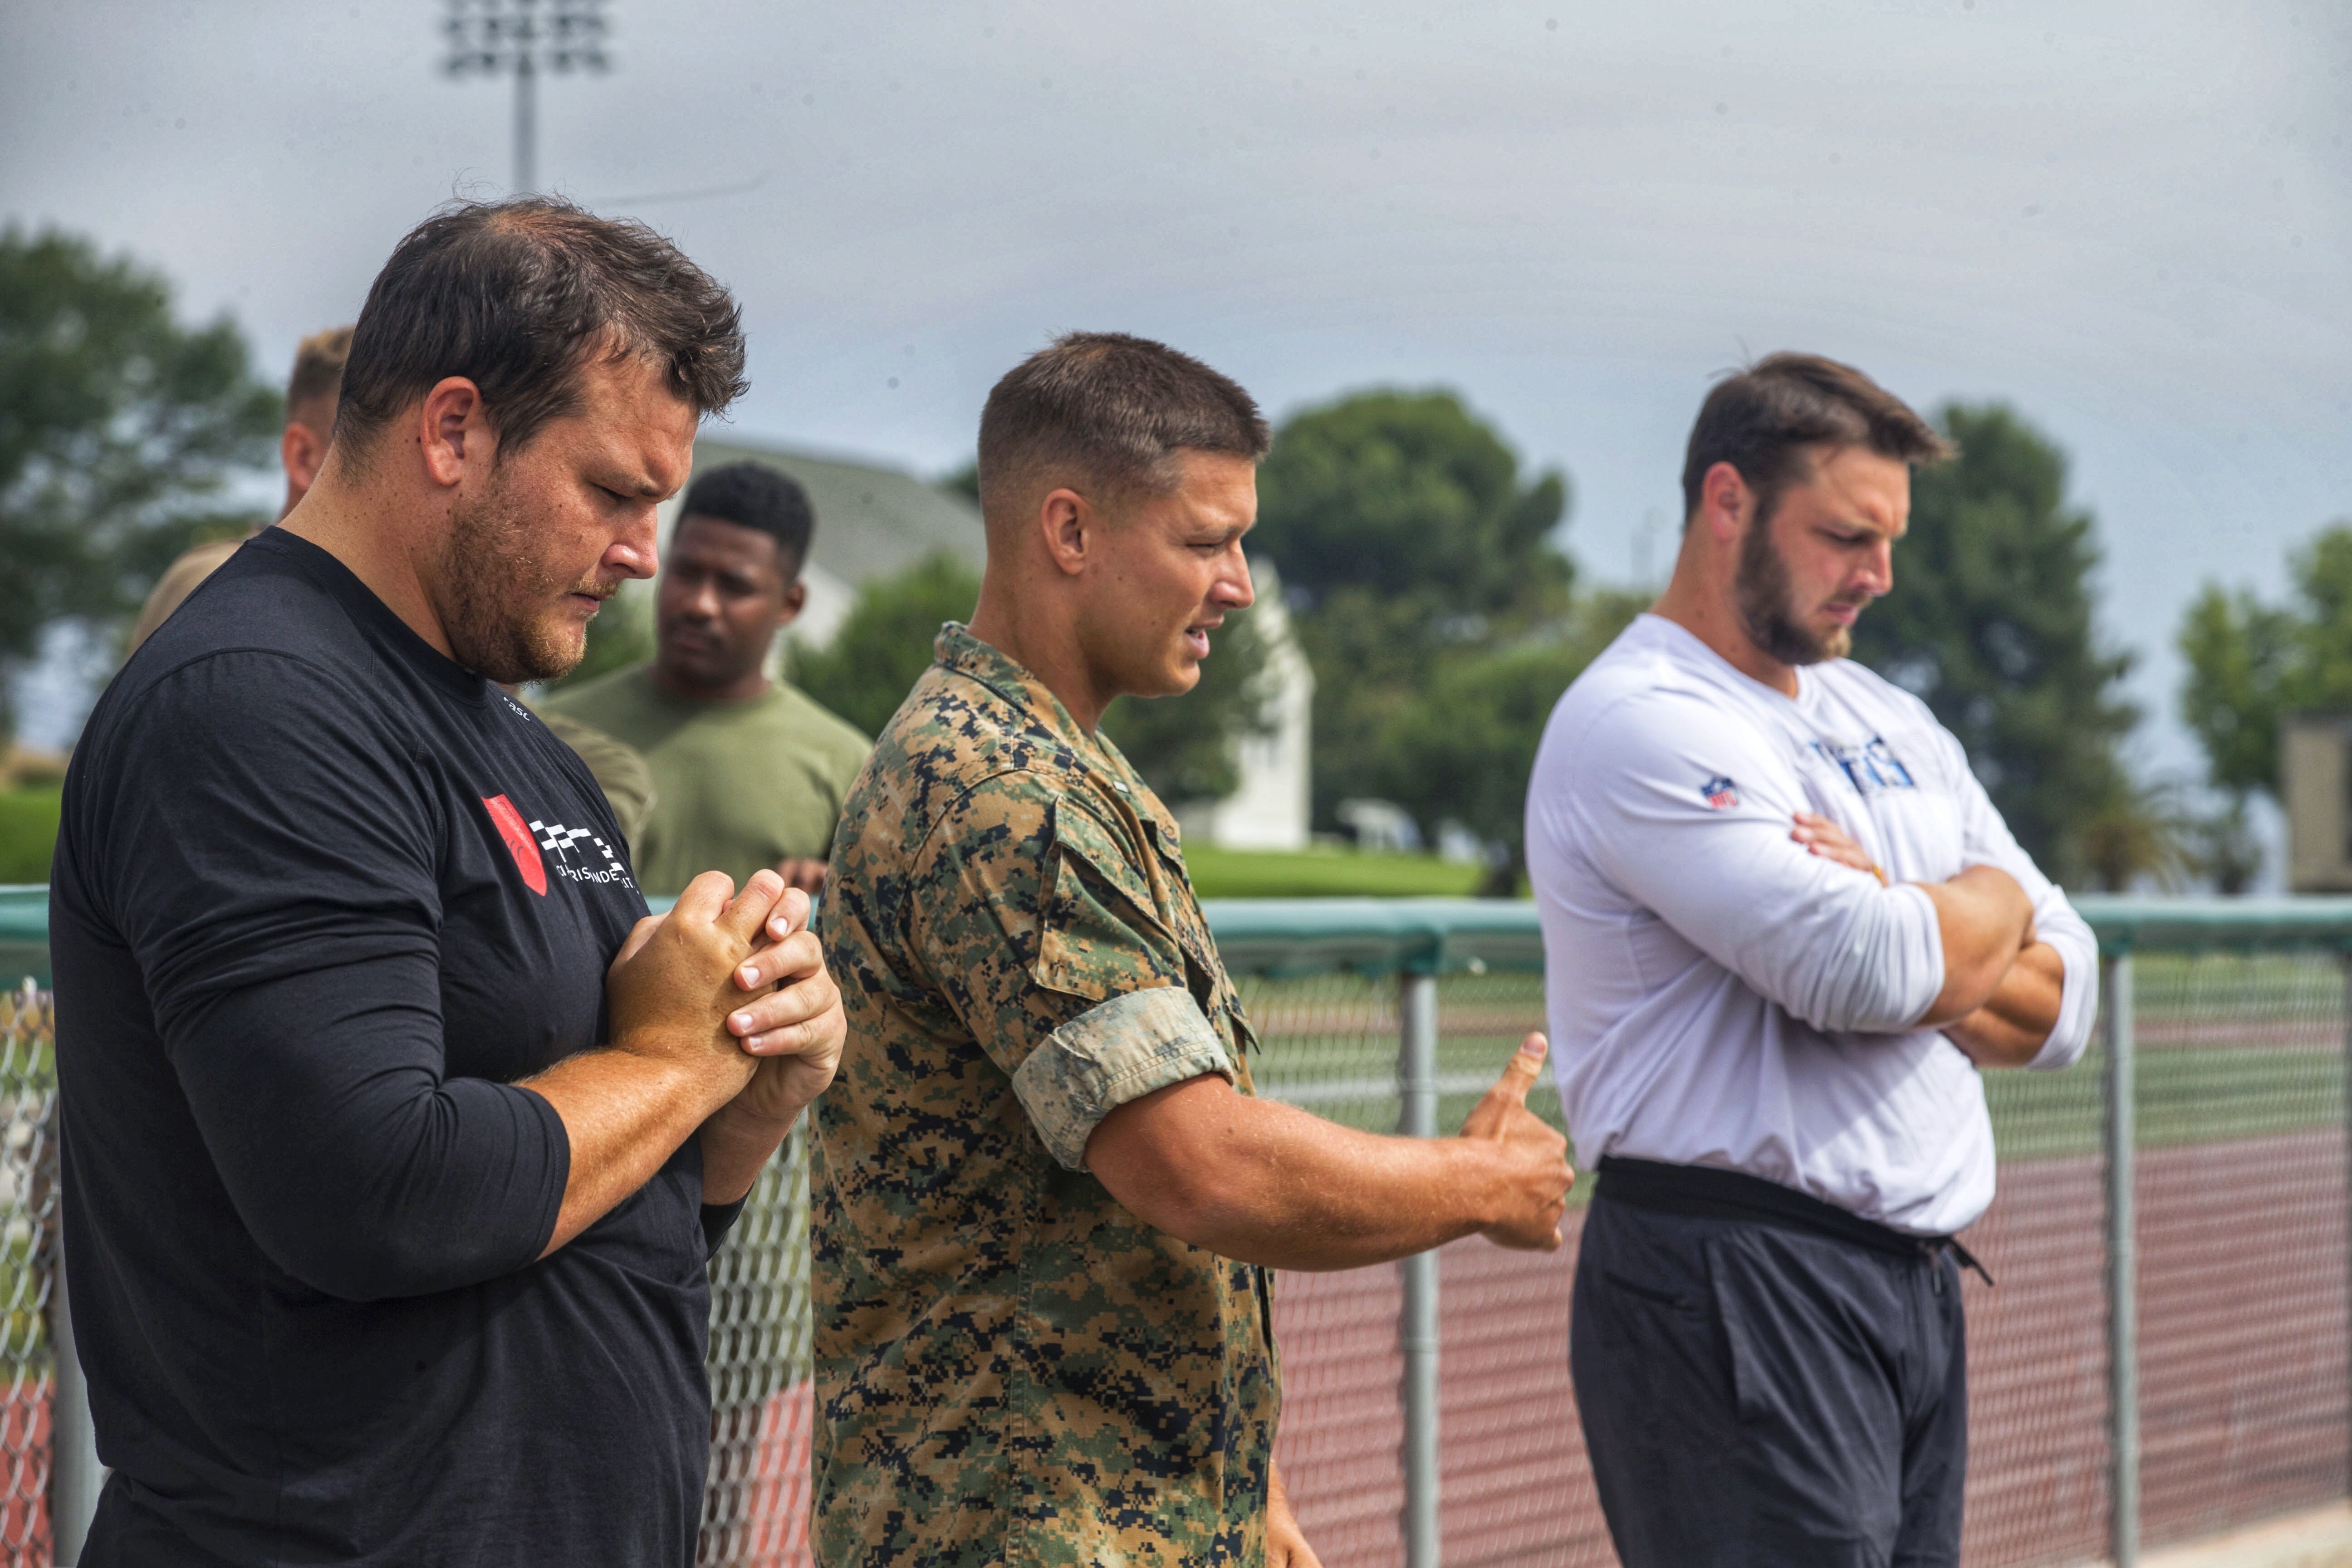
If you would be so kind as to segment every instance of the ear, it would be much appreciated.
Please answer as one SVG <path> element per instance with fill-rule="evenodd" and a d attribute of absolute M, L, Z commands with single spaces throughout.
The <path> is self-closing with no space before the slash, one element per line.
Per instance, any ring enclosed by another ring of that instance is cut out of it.
<path fill-rule="evenodd" d="M 463 480 L 470 466 L 484 473 L 495 459 L 496 437 L 488 422 L 478 387 L 467 377 L 448 377 L 435 385 L 418 404 L 411 427 L 418 443 L 426 473 L 435 485 L 452 488 Z"/>
<path fill-rule="evenodd" d="M 781 611 L 777 623 L 779 626 L 789 625 L 801 614 L 805 605 L 808 591 L 806 582 L 797 575 L 784 588 Z"/>
<path fill-rule="evenodd" d="M 1738 539 L 1744 531 L 1754 507 L 1755 494 L 1735 466 L 1727 461 L 1718 461 L 1710 467 L 1702 479 L 1701 521 L 1717 540 L 1726 542 Z"/>
<path fill-rule="evenodd" d="M 328 442 L 306 422 L 295 421 L 286 425 L 281 437 L 281 467 L 287 477 L 296 489 L 306 491 L 315 481 L 325 457 Z"/>
<path fill-rule="evenodd" d="M 1098 513 L 1086 498 L 1065 487 L 1051 491 L 1040 504 L 1037 523 L 1047 555 L 1065 575 L 1076 576 L 1085 571 L 1096 537 L 1104 524 Z"/>

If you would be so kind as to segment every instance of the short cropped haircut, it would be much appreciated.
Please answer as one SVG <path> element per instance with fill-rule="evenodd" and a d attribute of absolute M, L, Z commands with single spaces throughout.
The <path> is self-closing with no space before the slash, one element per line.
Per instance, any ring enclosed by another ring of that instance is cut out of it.
<path fill-rule="evenodd" d="M 1271 441 L 1267 425 L 1252 397 L 1233 380 L 1162 343 L 1126 334 L 1075 332 L 1064 335 L 1007 373 L 992 388 L 982 416 L 978 449 L 978 476 L 983 515 L 991 511 L 991 500 L 1042 471 L 1065 470 L 1103 492 L 1095 500 L 1107 504 L 1137 493 L 1164 494 L 1177 480 L 1171 460 L 1180 450 L 1200 450 L 1258 460 Z"/>
<path fill-rule="evenodd" d="M 314 333 L 301 340 L 298 347 L 286 395 L 287 419 L 289 423 L 324 400 L 330 402 L 338 399 L 353 331 L 351 326 L 341 326 Z"/>
<path fill-rule="evenodd" d="M 474 381 L 504 456 L 525 447 L 547 423 L 577 410 L 582 370 L 593 359 L 640 359 L 663 367 L 669 388 L 704 416 L 721 412 L 745 390 L 745 349 L 737 302 L 669 241 L 638 221 L 602 218 L 558 197 L 527 196 L 500 203 L 452 203 L 404 236 L 372 286 L 352 333 L 336 430 L 367 444 L 397 413 L 448 376 Z"/>
<path fill-rule="evenodd" d="M 789 584 L 805 560 L 814 529 L 814 509 L 807 492 L 798 481 L 775 468 L 758 462 L 739 460 L 696 475 L 687 490 L 678 517 L 681 523 L 689 517 L 701 516 L 763 532 L 773 539 Z"/>
<path fill-rule="evenodd" d="M 1815 446 L 1862 447 L 1885 457 L 1916 464 L 1942 461 L 1957 449 L 1914 410 L 1857 369 L 1821 356 L 1786 352 L 1772 354 L 1717 383 L 1705 400 L 1690 437 L 1682 478 L 1686 525 L 1700 507 L 1705 475 L 1717 462 L 1730 463 L 1758 497 L 1758 517 L 1769 519 L 1782 491 L 1808 473 L 1805 448 Z"/>

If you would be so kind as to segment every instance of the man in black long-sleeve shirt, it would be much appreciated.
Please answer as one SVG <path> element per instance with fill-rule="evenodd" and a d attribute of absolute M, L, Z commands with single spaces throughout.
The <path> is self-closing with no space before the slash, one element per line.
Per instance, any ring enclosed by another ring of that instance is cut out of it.
<path fill-rule="evenodd" d="M 108 1479 L 83 1563 L 681 1564 L 691 1563 L 708 1437 L 705 1259 L 792 1120 L 829 1078 L 842 1038 L 838 997 L 804 929 L 806 902 L 765 873 L 737 895 L 723 876 L 698 879 L 665 921 L 646 920 L 621 834 L 579 758 L 492 683 L 547 678 L 575 663 L 597 602 L 653 566 L 653 507 L 686 478 L 697 421 L 740 391 L 742 350 L 732 300 L 664 240 L 544 200 L 446 211 L 403 240 L 360 316 L 330 466 L 299 508 L 211 577 L 125 667 L 96 710 L 73 762 L 52 885 L 67 1239 L 76 1327 Z"/>

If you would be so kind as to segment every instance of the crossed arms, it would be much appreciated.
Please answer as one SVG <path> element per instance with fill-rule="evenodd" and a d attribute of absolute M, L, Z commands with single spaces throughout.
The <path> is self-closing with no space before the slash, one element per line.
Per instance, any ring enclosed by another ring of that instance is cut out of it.
<path fill-rule="evenodd" d="M 2025 1067 L 2040 1054 L 2062 1017 L 2065 966 L 2056 948 L 2037 938 L 2031 899 L 2014 877 L 1991 864 L 1972 865 L 1947 882 L 1917 885 L 1935 907 L 1944 976 L 1942 986 L 1919 1025 L 1938 1027 L 1981 1068 Z M 1790 837 L 1818 856 L 1876 877 L 1878 871 L 1857 845 L 1833 823 L 1811 812 L 1797 812 Z"/>
<path fill-rule="evenodd" d="M 2095 945 L 2086 925 L 2018 847 L 1948 735 L 1933 736 L 1945 749 L 1914 763 L 1942 780 L 1943 795 L 1914 803 L 1931 874 L 1890 885 L 1852 838 L 1814 813 L 1777 749 L 1698 700 L 1662 691 L 1602 710 L 1577 735 L 1571 761 L 1529 795 L 1530 837 L 1585 868 L 1586 885 L 1607 889 L 1607 910 L 1668 928 L 1645 941 L 1648 962 L 1674 965 L 1676 953 L 1695 949 L 1801 1023 L 1823 1033 L 1888 1036 L 1937 1027 L 1981 1066 L 2064 1067 L 2086 1044 L 2095 1005 Z M 1720 799 L 1703 796 L 1692 782 L 1725 773 L 1739 782 Z"/>

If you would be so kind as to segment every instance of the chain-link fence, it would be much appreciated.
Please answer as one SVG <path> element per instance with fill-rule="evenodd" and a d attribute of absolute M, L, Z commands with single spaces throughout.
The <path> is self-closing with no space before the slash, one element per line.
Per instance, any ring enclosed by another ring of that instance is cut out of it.
<path fill-rule="evenodd" d="M 47 996 L 29 980 L 0 998 L 0 1308 L 5 1314 L 0 1332 L 0 1561 L 11 1568 L 46 1566 L 52 1558 L 48 1508 L 52 1372 L 47 1315 L 52 1273 L 47 1263 L 54 1246 L 57 1195 L 52 1133 L 55 1100 L 52 1016 Z"/>
<path fill-rule="evenodd" d="M 2065 1073 L 1988 1075 L 2000 1160 L 2000 1197 L 1967 1238 L 2000 1285 L 1968 1277 L 1972 1436 L 1965 1558 L 1973 1566 L 2083 1563 L 2122 1545 L 2184 1540 L 2345 1494 L 2352 1461 L 2352 1357 L 2348 1357 L 2346 951 L 2352 948 L 2352 900 L 2190 905 L 2084 900 L 2129 1005 L 2106 1009 L 2126 1037 Z M 1279 1460 L 1306 1528 L 1333 1568 L 1424 1563 L 1433 1538 L 1451 1566 L 1613 1564 L 1576 1419 L 1566 1355 L 1570 1293 L 1588 1176 L 1559 1255 L 1510 1254 L 1475 1238 L 1443 1249 L 1434 1276 L 1434 1368 L 1412 1327 L 1409 1266 L 1279 1279 L 1275 1301 L 1286 1388 Z M 1544 1011 L 1532 914 L 1525 906 L 1329 902 L 1217 906 L 1210 914 L 1261 1038 L 1261 1090 L 1367 1130 L 1398 1127 L 1411 1093 L 1434 1096 L 1437 1127 L 1453 1130 Z M 713 1444 L 701 1562 L 772 1568 L 805 1563 L 811 1436 L 806 1148 L 798 1135 L 760 1183 L 711 1272 Z M 45 1325 L 55 1241 L 54 1091 L 47 998 L 29 986 L 0 995 L 0 1232 L 7 1317 L 0 1345 L 0 1563 L 48 1563 L 52 1370 Z M 2119 1169 L 2136 1203 L 2135 1311 L 2117 1321 L 2108 1268 L 2109 1175 Z M 1434 1372 L 1435 1465 L 1415 1474 L 1408 1418 L 1416 1368 Z M 2137 1509 L 2116 1530 L 2117 1451 L 2137 1452 Z M 2115 1061 L 2125 1062 L 2131 1139 L 2109 1151 Z M 1434 1004 L 1425 1055 L 1400 1054 L 1414 1035 L 1412 985 Z M 2137 1398 L 2120 1414 L 2111 1398 L 2119 1368 L 2137 1372 Z M 1431 1533 L 1415 1535 L 1412 1493 L 1428 1494 Z M 1558 1100 L 1547 1084 L 1530 1103 L 1557 1122 Z M 2134 1353 L 2118 1364 L 2109 1352 L 2118 1321 Z"/>
<path fill-rule="evenodd" d="M 1964 1560 L 1973 1567 L 2076 1563 L 2203 1535 L 2346 1495 L 2352 1461 L 2352 1321 L 2347 1319 L 2347 974 L 2352 902 L 2312 900 L 2199 907 L 2084 900 L 2129 1005 L 2106 1011 L 2123 1028 L 2131 1137 L 2112 1159 L 2108 1029 L 2083 1063 L 2061 1074 L 2000 1073 L 1986 1077 L 2000 1158 L 1999 1198 L 1967 1237 L 1999 1287 L 1968 1274 L 1972 1433 Z M 1564 1350 L 1586 1175 L 1559 1255 L 1515 1255 L 1475 1239 L 1444 1248 L 1440 1276 L 1438 1479 L 1443 1562 L 1454 1565 L 1613 1565 L 1576 1416 Z M 1328 948 L 1338 920 L 1298 910 L 1228 914 L 1252 976 L 1243 985 L 1265 1050 L 1265 1090 L 1367 1129 L 1398 1125 L 1401 1037 L 1408 1033 L 1396 964 L 1454 971 L 1436 980 L 1439 1130 L 1452 1130 L 1543 1011 L 1540 982 L 1527 973 L 1472 973 L 1480 942 L 1394 938 L 1390 953 L 1341 951 L 1355 969 L 1305 977 L 1271 929 L 1291 920 L 1301 949 Z M 1413 1562 L 1401 1270 L 1283 1277 L 1276 1299 L 1287 1397 L 1279 1458 L 1303 1524 L 1328 1562 L 1371 1565 Z M 2110 1313 L 2107 1182 L 2118 1168 L 2137 1211 L 2124 1318 Z M 2111 1342 L 2121 1321 L 2137 1384 L 2118 1425 Z M 2113 1509 L 2120 1448 L 2138 1506 L 2119 1521 Z M 1556 1096 L 1529 1101 L 1558 1126 Z"/>
<path fill-rule="evenodd" d="M 704 1502 L 699 1563 L 739 1568 L 787 1568 L 807 1562 L 813 1421 L 807 1121 L 804 1118 L 757 1181 L 740 1217 L 710 1265 L 711 1321 L 707 1369 L 712 1397 L 712 1447 Z"/>

